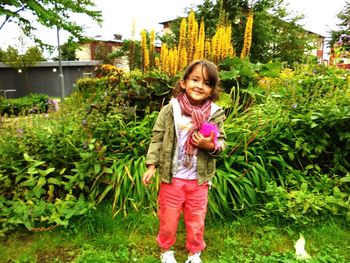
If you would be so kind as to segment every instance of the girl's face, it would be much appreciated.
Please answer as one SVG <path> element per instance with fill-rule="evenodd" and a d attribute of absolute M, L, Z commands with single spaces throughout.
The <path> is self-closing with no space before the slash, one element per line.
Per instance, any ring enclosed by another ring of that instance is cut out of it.
<path fill-rule="evenodd" d="M 202 68 L 202 65 L 197 65 L 186 80 L 181 80 L 180 83 L 182 88 L 184 89 L 189 100 L 192 105 L 198 105 L 200 104 L 210 96 L 212 92 L 212 88 L 209 84 L 209 80 L 207 78 L 207 73 L 205 69 L 206 68 Z"/>

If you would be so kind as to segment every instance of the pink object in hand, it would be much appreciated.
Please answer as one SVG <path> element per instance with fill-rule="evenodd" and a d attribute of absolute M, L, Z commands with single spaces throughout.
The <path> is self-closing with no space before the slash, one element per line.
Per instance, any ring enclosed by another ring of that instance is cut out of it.
<path fill-rule="evenodd" d="M 219 130 L 216 124 L 205 122 L 207 123 L 203 123 L 199 131 L 204 137 L 208 137 L 212 135 L 211 134 L 214 130 L 214 139 L 215 151 L 219 149 L 218 141 L 218 137 L 220 133 L 219 134 Z"/>
<path fill-rule="evenodd" d="M 219 135 L 219 131 L 217 126 L 215 125 L 217 124 L 207 123 L 203 123 L 199 131 L 204 137 L 208 137 L 210 136 L 212 131 L 214 131 L 214 136 L 215 134 L 214 140 L 218 140 L 217 139 Z"/>

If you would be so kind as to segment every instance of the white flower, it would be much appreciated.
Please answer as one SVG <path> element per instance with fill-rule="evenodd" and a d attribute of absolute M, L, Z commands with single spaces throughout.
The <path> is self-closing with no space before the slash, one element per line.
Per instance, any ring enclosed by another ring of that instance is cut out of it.
<path fill-rule="evenodd" d="M 295 254 L 297 259 L 299 260 L 303 260 L 311 258 L 311 257 L 307 252 L 305 249 L 305 240 L 302 234 L 300 234 L 300 237 L 296 242 L 294 246 L 296 251 Z"/>

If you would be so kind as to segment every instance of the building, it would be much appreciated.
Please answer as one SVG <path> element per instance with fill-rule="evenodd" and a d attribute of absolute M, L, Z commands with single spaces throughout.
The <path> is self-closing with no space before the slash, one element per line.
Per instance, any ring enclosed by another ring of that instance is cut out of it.
<path fill-rule="evenodd" d="M 59 64 L 58 60 L 53 62 L 40 62 L 30 67 L 18 69 L 12 68 L 4 63 L 0 62 L 0 96 L 8 98 L 17 98 L 25 96 L 31 93 L 40 93 L 49 95 L 51 97 L 61 97 L 61 86 L 59 80 Z M 90 60 L 88 61 L 63 61 L 61 62 L 64 79 L 64 93 L 66 97 L 74 91 L 75 84 L 78 79 L 89 76 L 94 77 L 95 67 L 101 64 L 102 61 Z"/>
<path fill-rule="evenodd" d="M 312 36 L 309 38 L 312 39 L 312 43 L 310 44 L 315 47 L 314 49 L 310 51 L 310 55 L 312 55 L 316 57 L 317 58 L 317 62 L 321 64 L 325 63 L 325 39 L 326 37 L 316 33 L 315 32 L 307 31 L 308 35 Z"/>
<path fill-rule="evenodd" d="M 79 47 L 76 51 L 76 58 L 80 61 L 101 60 L 107 63 L 106 59 L 108 54 L 116 51 L 121 48 L 122 48 L 123 44 L 122 35 L 118 34 L 114 34 L 114 38 L 112 39 L 103 38 L 103 37 L 99 35 L 89 40 L 83 41 L 85 42 L 80 43 Z M 108 62 L 114 65 L 127 71 L 129 70 L 127 57 L 121 57 L 123 58 L 114 59 Z"/>

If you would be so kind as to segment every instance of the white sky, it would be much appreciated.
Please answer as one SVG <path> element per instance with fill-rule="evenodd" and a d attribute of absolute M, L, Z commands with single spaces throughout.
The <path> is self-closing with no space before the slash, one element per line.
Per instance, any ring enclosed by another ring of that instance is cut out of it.
<path fill-rule="evenodd" d="M 305 14 L 305 19 L 303 20 L 304 28 L 327 37 L 329 35 L 328 31 L 337 29 L 337 23 L 340 23 L 336 15 L 343 10 L 345 6 L 346 0 L 285 0 L 285 2 L 289 4 L 287 9 L 294 12 L 294 14 Z"/>
<path fill-rule="evenodd" d="M 86 25 L 87 29 L 87 35 L 92 37 L 100 34 L 102 37 L 112 39 L 114 33 L 122 34 L 124 40 L 131 37 L 132 24 L 134 19 L 136 29 L 135 38 L 139 39 L 141 29 L 160 31 L 162 27 L 159 23 L 176 18 L 176 17 L 185 15 L 184 9 L 199 4 L 203 3 L 203 0 L 95 0 L 97 6 L 96 9 L 101 10 L 104 22 L 101 29 L 85 17 L 79 17 L 78 21 Z M 288 9 L 295 14 L 304 14 L 306 17 L 303 23 L 305 28 L 316 33 L 327 36 L 330 29 L 337 29 L 336 25 L 338 21 L 336 15 L 344 8 L 346 0 L 285 0 L 289 5 Z M 13 24 L 7 24 L 0 32 L 0 47 L 5 48 L 10 45 L 20 48 L 19 38 L 20 34 Z M 45 29 L 38 35 L 43 39 L 53 45 L 57 44 L 56 29 Z M 68 35 L 61 31 L 61 44 L 65 42 Z"/>
<path fill-rule="evenodd" d="M 113 36 L 114 33 L 118 33 L 123 35 L 123 38 L 130 38 L 133 20 L 135 21 L 136 32 L 135 33 L 135 38 L 139 38 L 139 33 L 142 29 L 159 31 L 163 28 L 159 23 L 173 19 L 179 16 L 186 16 L 184 9 L 196 5 L 203 3 L 203 0 L 116 0 L 96 0 L 97 9 L 103 10 L 104 27 L 100 30 L 92 29 L 91 31 L 95 33 L 109 36 Z"/>
<path fill-rule="evenodd" d="M 203 0 L 125 0 L 96 0 L 97 8 L 103 11 L 103 15 L 104 23 L 103 28 L 99 30 L 95 27 L 89 30 L 93 35 L 111 36 L 115 33 L 122 34 L 124 38 L 129 38 L 131 33 L 132 23 L 133 19 L 135 20 L 136 30 L 136 37 L 139 36 L 139 31 L 146 28 L 149 32 L 152 28 L 157 31 L 161 30 L 161 26 L 159 22 L 170 20 L 179 16 L 185 15 L 184 9 L 196 5 L 203 3 Z M 336 29 L 337 20 L 336 15 L 344 8 L 346 0 L 284 0 L 288 5 L 288 9 L 295 14 L 304 14 L 305 18 L 303 21 L 305 28 L 319 34 L 327 36 L 330 29 Z"/>

